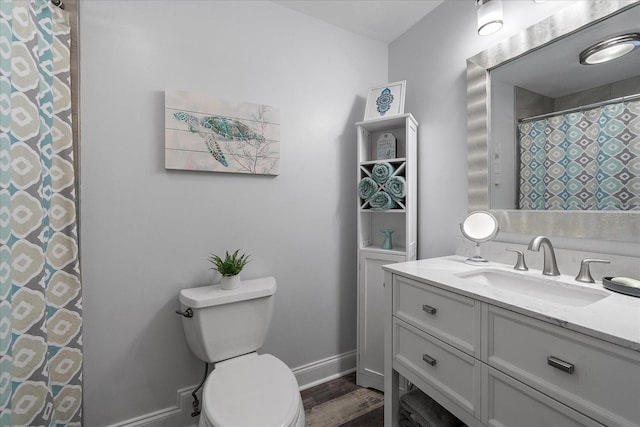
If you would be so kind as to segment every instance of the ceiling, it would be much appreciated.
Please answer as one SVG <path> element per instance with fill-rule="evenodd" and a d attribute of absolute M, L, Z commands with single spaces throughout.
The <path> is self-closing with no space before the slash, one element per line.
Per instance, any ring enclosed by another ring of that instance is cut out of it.
<path fill-rule="evenodd" d="M 493 71 L 492 77 L 550 96 L 556 97 L 630 77 L 640 68 L 640 52 L 610 63 L 598 66 L 582 66 L 577 63 L 577 56 L 581 50 L 615 32 L 638 31 L 638 27 L 640 7 L 634 7 L 633 13 L 625 13 L 608 20 L 608 24 L 595 25 L 586 31 L 567 37 L 563 41 L 526 56 L 527 60 L 514 61 Z M 387 43 L 395 40 L 446 0 L 271 0 L 275 3 L 360 35 Z M 549 67 L 548 63 L 554 63 L 554 67 Z M 551 55 L 552 60 L 546 55 Z"/>
<path fill-rule="evenodd" d="M 333 0 L 272 0 L 276 3 L 288 8 L 332 24 L 349 31 L 375 40 L 390 43 L 401 35 L 444 1 L 445 0 L 343 0 L 339 1 Z"/>

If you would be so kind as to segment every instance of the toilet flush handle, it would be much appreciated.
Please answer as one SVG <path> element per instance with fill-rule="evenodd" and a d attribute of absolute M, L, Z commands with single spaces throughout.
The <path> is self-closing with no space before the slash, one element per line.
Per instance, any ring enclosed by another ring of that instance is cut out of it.
<path fill-rule="evenodd" d="M 187 308 L 184 312 L 179 310 L 176 310 L 176 314 L 183 315 L 181 316 L 189 318 L 193 317 L 193 311 L 191 308 Z"/>

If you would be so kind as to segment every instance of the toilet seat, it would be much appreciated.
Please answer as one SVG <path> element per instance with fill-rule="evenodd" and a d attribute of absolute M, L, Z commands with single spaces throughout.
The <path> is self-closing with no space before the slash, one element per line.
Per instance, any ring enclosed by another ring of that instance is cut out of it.
<path fill-rule="evenodd" d="M 271 355 L 252 353 L 218 363 L 207 379 L 204 386 L 201 418 L 205 416 L 206 424 L 218 427 L 288 427 L 297 422 L 302 406 L 297 382 L 292 372 L 283 362 Z"/>

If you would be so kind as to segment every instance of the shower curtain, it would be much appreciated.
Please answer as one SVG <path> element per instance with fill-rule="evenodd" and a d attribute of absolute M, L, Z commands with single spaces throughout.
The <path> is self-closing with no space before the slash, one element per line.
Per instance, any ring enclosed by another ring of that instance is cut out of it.
<path fill-rule="evenodd" d="M 640 101 L 625 101 L 585 110 L 519 123 L 520 168 L 519 209 L 543 210 L 640 210 Z"/>
<path fill-rule="evenodd" d="M 75 181 L 73 161 L 70 78 L 70 31 L 68 14 L 43 0 L 20 1 L 2 0 L 0 4 L 0 89 L 0 226 L 0 426 L 81 426 L 82 370 L 82 306 L 77 237 Z"/>

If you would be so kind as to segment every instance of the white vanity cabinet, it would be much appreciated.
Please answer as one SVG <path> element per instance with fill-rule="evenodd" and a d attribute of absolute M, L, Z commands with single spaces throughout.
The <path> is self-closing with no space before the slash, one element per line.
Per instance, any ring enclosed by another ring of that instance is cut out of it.
<path fill-rule="evenodd" d="M 525 314 L 526 310 L 510 310 L 481 296 L 472 295 L 428 279 L 429 273 L 423 279 L 414 274 L 421 269 L 414 268 L 411 277 L 401 274 L 404 269 L 387 265 L 385 275 L 386 288 L 385 303 L 385 427 L 397 426 L 399 374 L 404 377 L 470 426 L 520 427 L 611 426 L 636 427 L 640 425 L 640 350 L 620 345 L 563 327 L 561 320 L 555 324 Z"/>
<path fill-rule="evenodd" d="M 384 301 L 384 276 L 383 265 L 414 260 L 417 252 L 417 130 L 418 124 L 410 113 L 384 118 L 378 118 L 357 123 L 357 186 L 365 178 L 372 179 L 374 167 L 381 163 L 390 165 L 392 176 L 404 181 L 405 197 L 394 199 L 394 204 L 386 209 L 372 207 L 369 201 L 360 197 L 359 190 L 357 196 L 358 271 L 357 276 L 358 313 L 357 318 L 357 362 L 356 381 L 358 385 L 383 390 L 384 386 L 384 319 L 383 315 Z M 385 236 L 381 229 L 392 229 L 392 248 L 383 248 Z M 385 153 L 378 149 L 378 140 L 387 147 L 392 146 L 393 150 Z M 377 191 L 387 191 L 385 182 L 376 183 Z"/>

